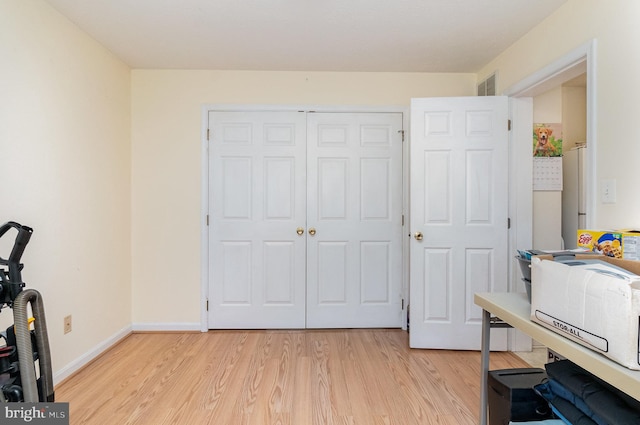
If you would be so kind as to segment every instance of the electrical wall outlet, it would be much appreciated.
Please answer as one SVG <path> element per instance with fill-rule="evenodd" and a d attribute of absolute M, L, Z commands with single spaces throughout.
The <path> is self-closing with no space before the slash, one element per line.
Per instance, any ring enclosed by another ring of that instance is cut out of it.
<path fill-rule="evenodd" d="M 64 317 L 64 334 L 66 334 L 72 331 L 72 316 L 70 315 Z"/>

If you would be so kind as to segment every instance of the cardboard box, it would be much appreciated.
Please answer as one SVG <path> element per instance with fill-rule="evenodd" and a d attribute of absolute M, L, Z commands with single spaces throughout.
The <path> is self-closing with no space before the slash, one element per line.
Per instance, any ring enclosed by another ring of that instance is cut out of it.
<path fill-rule="evenodd" d="M 623 255 L 623 259 L 633 260 L 640 261 L 640 231 L 631 229 L 624 229 L 620 231 L 622 238 Z"/>
<path fill-rule="evenodd" d="M 604 266 L 572 266 L 553 260 L 553 256 L 537 256 L 532 259 L 532 279 L 531 320 L 572 340 L 604 355 L 629 369 L 640 370 L 640 334 L 639 330 L 640 312 L 640 262 L 586 254 L 588 255 L 576 255 L 576 260 L 592 260 L 596 259 L 604 261 Z M 610 270 L 606 270 L 608 265 L 615 266 Z"/>
<path fill-rule="evenodd" d="M 631 229 L 627 229 L 608 231 L 581 229 L 577 231 L 577 246 L 593 252 L 609 256 L 610 257 L 636 261 L 640 260 L 640 231 Z"/>

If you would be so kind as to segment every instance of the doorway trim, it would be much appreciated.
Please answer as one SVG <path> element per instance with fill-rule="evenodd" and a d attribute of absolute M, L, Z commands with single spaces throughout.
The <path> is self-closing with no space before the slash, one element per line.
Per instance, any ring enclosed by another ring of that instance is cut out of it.
<path fill-rule="evenodd" d="M 402 154 L 402 211 L 405 218 L 402 227 L 404 236 L 409 222 L 409 181 L 408 166 L 409 107 L 399 106 L 365 106 L 333 105 L 289 105 L 267 104 L 204 104 L 201 110 L 201 214 L 200 218 L 201 236 L 200 247 L 201 273 L 200 326 L 201 333 L 209 331 L 208 314 L 209 282 L 208 278 L 209 273 L 208 219 L 209 211 L 209 154 L 208 125 L 209 111 L 227 111 L 236 112 L 263 111 L 297 111 L 343 113 L 356 113 L 360 112 L 373 113 L 402 113 L 402 125 L 406 135 L 403 139 Z M 407 320 L 407 308 L 409 301 L 409 281 L 408 266 L 409 238 L 403 238 L 402 247 L 402 266 L 401 295 L 404 300 L 402 315 L 402 328 L 406 330 Z"/>
<path fill-rule="evenodd" d="M 587 201 L 586 208 L 587 217 L 586 225 L 589 229 L 596 222 L 597 178 L 596 156 L 597 146 L 597 122 L 596 111 L 597 89 L 596 57 L 597 41 L 593 39 L 567 53 L 554 61 L 506 89 L 502 94 L 518 100 L 525 101 L 556 87 L 573 78 L 586 72 L 587 76 L 587 144 L 589 148 L 587 152 L 586 166 L 594 172 L 587 173 L 586 184 Z M 516 233 L 510 238 L 511 248 L 532 246 L 532 196 L 518 196 L 519 191 L 532 191 L 532 178 L 531 151 L 527 149 L 515 151 L 511 156 L 510 179 L 515 184 L 510 187 L 510 198 L 515 200 L 515 213 L 521 213 L 511 216 L 516 218 Z M 528 351 L 531 346 L 531 338 L 519 335 L 515 330 L 510 330 L 508 346 L 509 351 Z M 524 132 L 516 110 L 511 109 L 514 130 L 521 129 L 519 135 L 513 137 L 531 137 L 531 133 Z M 510 291 L 515 292 L 519 281 L 516 277 L 517 273 L 513 261 L 511 261 L 509 274 L 511 278 Z M 522 176 L 523 171 L 528 176 Z"/>
<path fill-rule="evenodd" d="M 508 88 L 502 93 L 507 96 L 519 98 L 524 97 L 534 97 L 560 85 L 583 73 L 587 73 L 587 146 L 589 147 L 586 167 L 594 172 L 587 173 L 586 189 L 588 198 L 586 208 L 587 218 L 586 227 L 592 227 L 595 221 L 597 194 L 596 190 L 597 174 L 596 160 L 597 142 L 597 118 L 596 114 L 597 96 L 596 84 L 597 80 L 596 67 L 596 55 L 597 41 L 593 39 L 568 53 Z M 531 158 L 518 158 L 518 163 L 512 165 L 516 170 L 524 163 L 520 161 L 527 161 Z M 532 208 L 530 205 L 520 205 L 520 207 Z"/>

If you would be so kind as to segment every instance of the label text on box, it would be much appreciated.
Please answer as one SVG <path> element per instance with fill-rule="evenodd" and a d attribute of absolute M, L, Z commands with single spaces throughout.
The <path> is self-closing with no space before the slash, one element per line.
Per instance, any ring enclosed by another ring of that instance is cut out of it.
<path fill-rule="evenodd" d="M 574 326 L 562 320 L 547 314 L 539 310 L 535 310 L 535 317 L 542 323 L 563 333 L 565 333 L 583 342 L 583 343 L 603 352 L 608 352 L 608 341 L 604 338 Z"/>

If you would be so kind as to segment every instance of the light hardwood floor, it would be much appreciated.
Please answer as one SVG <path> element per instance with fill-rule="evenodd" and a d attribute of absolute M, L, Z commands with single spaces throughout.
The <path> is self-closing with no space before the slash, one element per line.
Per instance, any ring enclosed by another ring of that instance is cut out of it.
<path fill-rule="evenodd" d="M 132 334 L 84 369 L 56 387 L 56 401 L 70 402 L 70 423 L 76 425 L 134 424 L 297 425 L 442 424 L 469 425 L 478 423 L 480 377 L 480 353 L 474 352 L 408 349 L 408 333 L 401 330 L 306 330 L 302 331 L 211 331 L 207 333 Z M 511 353 L 491 353 L 491 369 L 529 367 L 523 360 Z"/>

